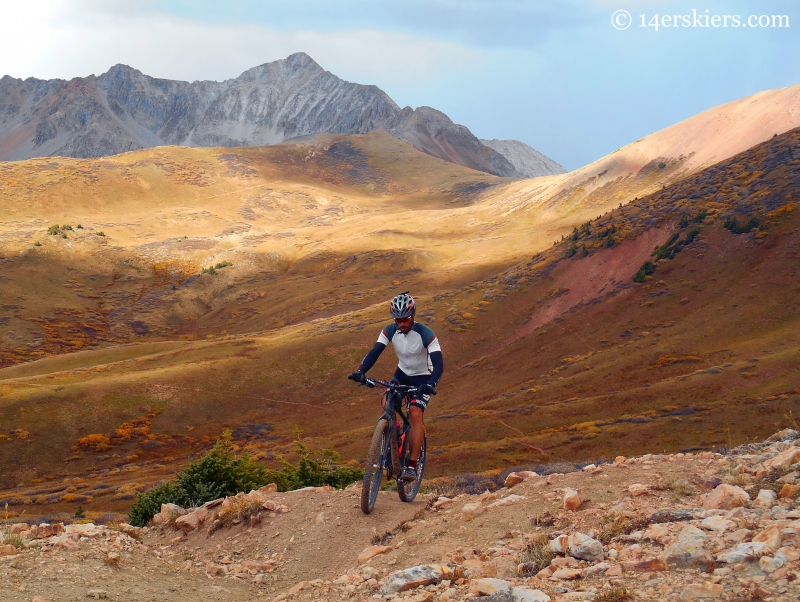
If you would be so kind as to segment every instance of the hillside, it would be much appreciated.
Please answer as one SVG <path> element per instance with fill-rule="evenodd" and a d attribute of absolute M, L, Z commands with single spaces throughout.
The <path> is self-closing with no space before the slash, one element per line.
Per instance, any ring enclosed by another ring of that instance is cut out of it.
<path fill-rule="evenodd" d="M 16 79 L 5 75 L 0 82 L 0 160 L 15 160 L 51 156 L 85 158 L 109 156 L 128 151 L 170 145 L 197 147 L 231 147 L 268 145 L 315 134 L 363 134 L 382 129 L 435 157 L 474 169 L 502 176 L 519 175 L 505 157 L 482 143 L 465 127 L 452 122 L 446 115 L 429 107 L 401 108 L 378 87 L 347 82 L 326 71 L 305 53 L 295 53 L 284 59 L 249 69 L 237 77 L 223 82 L 207 81 L 186 82 L 152 78 L 126 65 L 117 65 L 99 76 L 60 80 Z"/>
<path fill-rule="evenodd" d="M 796 278 L 798 130 L 794 130 L 581 225 L 574 210 L 549 221 L 535 211 L 508 212 L 497 205 L 504 181 L 432 159 L 383 134 L 257 149 L 141 151 L 95 162 L 53 160 L 3 165 L 3 178 L 17 186 L 2 202 L 17 214 L 4 233 L 3 284 L 12 302 L 3 305 L 3 354 L 10 366 L 0 370 L 0 416 L 6 432 L 1 459 L 4 495 L 62 512 L 91 497 L 94 507 L 123 511 L 134 494 L 173 471 L 229 426 L 241 444 L 268 461 L 292 450 L 293 426 L 299 423 L 309 446 L 334 446 L 347 458 L 363 458 L 379 399 L 343 380 L 385 323 L 385 300 L 398 290 L 413 289 L 421 308 L 420 320 L 436 328 L 446 353 L 446 376 L 427 420 L 431 445 L 430 476 L 541 462 L 610 458 L 621 445 L 633 453 L 735 444 L 762 436 L 791 421 L 800 399 Z M 654 273 L 637 285 L 632 276 L 675 233 Z M 78 475 L 82 479 L 69 499 L 62 492 L 29 494 Z M 108 438 L 107 448 L 81 447 L 77 440 L 95 432 Z M 76 226 L 63 237 L 45 232 L 51 222 Z M 213 275 L 198 270 L 225 260 L 234 264 Z M 114 220 L 101 216 L 106 198 L 114 198 Z M 374 373 L 387 374 L 392 362 L 387 352 Z M 20 359 L 56 353 L 51 357 L 19 364 Z M 760 225 L 742 234 L 750 217 Z"/>

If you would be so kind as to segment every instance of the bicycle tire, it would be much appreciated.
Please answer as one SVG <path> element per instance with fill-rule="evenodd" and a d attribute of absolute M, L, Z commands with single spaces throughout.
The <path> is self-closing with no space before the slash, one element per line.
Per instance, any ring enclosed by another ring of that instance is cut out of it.
<path fill-rule="evenodd" d="M 389 422 L 382 417 L 377 423 L 375 428 L 369 450 L 367 456 L 360 503 L 361 509 L 364 514 L 370 514 L 374 507 L 381 481 L 384 461 L 383 454 L 389 432 Z"/>
<path fill-rule="evenodd" d="M 397 484 L 398 494 L 401 501 L 408 503 L 413 501 L 418 493 L 423 479 L 424 473 L 426 454 L 427 440 L 426 436 L 424 436 L 417 464 L 417 476 L 415 480 L 409 483 L 398 479 Z M 405 460 L 406 453 L 402 456 Z"/>

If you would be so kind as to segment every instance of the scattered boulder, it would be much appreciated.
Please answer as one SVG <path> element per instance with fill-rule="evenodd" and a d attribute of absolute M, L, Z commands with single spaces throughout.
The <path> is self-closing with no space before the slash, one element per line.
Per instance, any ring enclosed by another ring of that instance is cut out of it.
<path fill-rule="evenodd" d="M 162 504 L 161 505 L 160 512 L 155 514 L 152 519 L 153 524 L 159 524 L 166 523 L 180 516 L 186 512 L 186 511 L 178 505 L 171 503 Z"/>
<path fill-rule="evenodd" d="M 504 487 L 512 487 L 533 477 L 540 476 L 536 473 L 531 471 L 519 471 L 510 473 L 506 478 L 504 482 Z"/>
<path fill-rule="evenodd" d="M 266 485 L 257 490 L 258 492 L 263 494 L 270 493 L 274 493 L 278 492 L 278 487 L 276 483 L 270 483 Z"/>
<path fill-rule="evenodd" d="M 548 602 L 552 599 L 546 593 L 538 589 L 533 589 L 523 586 L 518 587 L 514 587 L 510 590 L 514 598 L 515 602 Z"/>
<path fill-rule="evenodd" d="M 800 485 L 796 484 L 786 483 L 782 487 L 778 495 L 780 499 L 790 498 L 794 499 L 800 495 Z"/>
<path fill-rule="evenodd" d="M 200 507 L 193 511 L 178 517 L 175 521 L 175 527 L 185 532 L 190 532 L 196 529 L 205 522 L 210 513 L 206 508 Z"/>
<path fill-rule="evenodd" d="M 462 514 L 466 520 L 471 520 L 485 511 L 485 508 L 479 500 L 478 502 L 470 503 L 464 505 L 462 509 Z"/>
<path fill-rule="evenodd" d="M 578 532 L 569 536 L 567 542 L 567 553 L 574 558 L 590 561 L 596 561 L 604 558 L 604 553 L 603 546 L 601 542 L 582 533 Z"/>
<path fill-rule="evenodd" d="M 710 531 L 721 533 L 736 527 L 736 523 L 722 516 L 711 516 L 704 519 L 701 523 L 701 527 Z"/>
<path fill-rule="evenodd" d="M 552 574 L 552 578 L 559 580 L 573 580 L 582 578 L 582 571 L 579 569 L 566 568 L 562 568 L 557 570 Z"/>
<path fill-rule="evenodd" d="M 768 546 L 762 542 L 747 542 L 738 544 L 732 549 L 716 556 L 716 561 L 724 563 L 733 564 L 750 561 L 765 555 L 771 552 Z"/>
<path fill-rule="evenodd" d="M 470 590 L 474 593 L 483 596 L 490 596 L 498 592 L 510 590 L 514 584 L 505 580 L 493 578 L 482 578 L 480 579 L 475 579 L 470 582 Z"/>
<path fill-rule="evenodd" d="M 739 487 L 725 484 L 720 484 L 712 491 L 707 495 L 702 508 L 706 510 L 719 509 L 729 510 L 737 507 L 744 506 L 750 501 L 750 497 L 748 493 Z"/>
<path fill-rule="evenodd" d="M 785 469 L 799 461 L 800 461 L 800 448 L 796 447 L 790 447 L 772 458 L 764 462 L 765 469 L 770 472 L 779 469 Z"/>
<path fill-rule="evenodd" d="M 777 499 L 777 495 L 774 491 L 765 489 L 761 489 L 758 495 L 754 501 L 752 506 L 756 507 L 771 508 L 775 503 Z"/>
<path fill-rule="evenodd" d="M 0 545 L 0 557 L 14 555 L 18 553 L 17 549 L 12 545 L 6 544 L 4 545 Z"/>
<path fill-rule="evenodd" d="M 632 497 L 636 497 L 648 494 L 651 489 L 649 486 L 637 483 L 633 483 L 635 484 L 630 485 L 627 490 Z"/>
<path fill-rule="evenodd" d="M 37 526 L 30 527 L 30 529 L 21 533 L 20 536 L 30 540 L 43 539 L 49 537 L 58 536 L 64 533 L 65 528 L 63 523 L 57 523 L 51 524 L 43 523 Z"/>
<path fill-rule="evenodd" d="M 381 545 L 372 545 L 364 549 L 359 555 L 357 560 L 359 564 L 365 563 L 372 558 L 378 555 L 389 552 L 393 549 L 391 546 Z"/>
<path fill-rule="evenodd" d="M 582 501 L 579 495 L 578 491 L 570 488 L 566 488 L 564 494 L 564 499 L 563 501 L 564 509 L 568 511 L 577 511 L 581 505 Z"/>
<path fill-rule="evenodd" d="M 766 544 L 771 550 L 776 551 L 781 547 L 782 539 L 780 528 L 776 526 L 771 526 L 753 537 L 753 542 L 760 542 Z"/>
<path fill-rule="evenodd" d="M 441 581 L 444 572 L 439 567 L 430 565 L 418 565 L 393 573 L 386 578 L 385 584 L 381 587 L 380 591 L 381 595 L 392 594 Z"/>
<path fill-rule="evenodd" d="M 679 567 L 707 566 L 713 559 L 710 554 L 706 549 L 707 537 L 703 531 L 691 525 L 686 525 L 675 540 L 665 551 L 664 558 L 667 563 Z"/>

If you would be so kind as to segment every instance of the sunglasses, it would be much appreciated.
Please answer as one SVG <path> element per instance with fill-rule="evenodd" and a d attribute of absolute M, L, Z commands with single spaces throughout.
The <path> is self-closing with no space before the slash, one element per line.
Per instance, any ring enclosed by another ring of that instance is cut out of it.
<path fill-rule="evenodd" d="M 399 325 L 401 324 L 406 325 L 404 324 L 409 324 L 413 321 L 413 317 L 408 317 L 404 318 L 395 318 L 395 322 Z"/>

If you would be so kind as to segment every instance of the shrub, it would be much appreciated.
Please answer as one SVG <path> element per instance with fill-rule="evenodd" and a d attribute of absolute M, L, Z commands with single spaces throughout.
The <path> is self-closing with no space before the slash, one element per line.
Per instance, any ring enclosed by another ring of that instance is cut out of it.
<path fill-rule="evenodd" d="M 338 465 L 339 454 L 331 449 L 309 451 L 300 439 L 299 430 L 295 441 L 300 457 L 297 466 L 280 457 L 282 469 L 267 471 L 267 482 L 273 482 L 277 484 L 279 491 L 287 491 L 304 487 L 328 485 L 338 488 L 343 488 L 363 478 L 363 471 L 357 466 L 350 464 Z"/>
<path fill-rule="evenodd" d="M 36 240 L 33 244 L 33 246 L 41 246 L 41 242 L 37 241 Z"/>
<path fill-rule="evenodd" d="M 692 221 L 695 223 L 700 223 L 704 221 L 707 216 L 708 213 L 706 209 L 701 209 L 695 216 Z"/>
<path fill-rule="evenodd" d="M 96 231 L 95 233 L 96 235 L 101 237 L 105 237 L 105 236 L 104 232 L 100 231 Z"/>
<path fill-rule="evenodd" d="M 162 503 L 173 503 L 185 507 L 199 505 L 212 500 L 259 488 L 270 482 L 277 483 L 280 492 L 310 486 L 330 485 L 341 489 L 363 477 L 363 472 L 355 465 L 336 465 L 339 456 L 334 450 L 326 449 L 309 452 L 298 437 L 296 443 L 300 452 L 300 460 L 296 466 L 281 458 L 282 469 L 268 471 L 247 453 L 235 456 L 231 431 L 226 429 L 213 448 L 200 459 L 194 461 L 185 469 L 168 482 L 160 484 L 144 494 L 139 494 L 129 513 L 130 525 L 145 526 L 160 509 Z"/>
<path fill-rule="evenodd" d="M 71 225 L 66 224 L 61 226 L 61 229 L 65 231 L 72 231 L 73 229 Z"/>
<path fill-rule="evenodd" d="M 614 246 L 616 242 L 613 236 L 614 235 L 609 235 L 605 240 L 604 245 L 602 245 L 606 248 L 610 248 Z"/>
<path fill-rule="evenodd" d="M 106 435 L 100 434 L 91 434 L 77 440 L 77 446 L 97 453 L 110 449 L 110 439 Z"/>
<path fill-rule="evenodd" d="M 567 251 L 566 253 L 566 257 L 569 258 L 573 257 L 578 251 L 577 246 L 573 244 Z"/>
<path fill-rule="evenodd" d="M 57 235 L 61 233 L 60 231 L 60 227 L 57 225 L 53 225 L 48 228 L 47 233 L 49 235 Z"/>
<path fill-rule="evenodd" d="M 79 505 L 76 510 L 74 517 L 76 519 L 82 519 L 86 517 L 85 511 L 84 510 L 81 505 Z"/>
<path fill-rule="evenodd" d="M 689 222 L 689 218 L 686 214 L 682 214 L 680 219 L 679 222 L 679 227 L 682 229 L 688 226 Z"/>
<path fill-rule="evenodd" d="M 734 234 L 738 234 L 747 233 L 759 227 L 759 221 L 752 217 L 746 224 L 740 225 L 736 217 L 732 216 L 726 219 L 724 223 L 724 228 L 729 230 Z"/>

